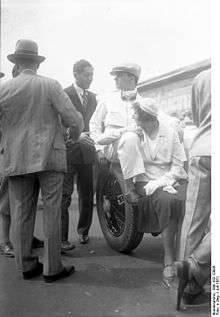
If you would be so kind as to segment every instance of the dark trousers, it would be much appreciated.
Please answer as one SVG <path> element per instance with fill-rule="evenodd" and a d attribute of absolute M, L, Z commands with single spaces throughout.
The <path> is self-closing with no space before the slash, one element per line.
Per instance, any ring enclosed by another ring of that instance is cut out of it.
<path fill-rule="evenodd" d="M 71 203 L 71 196 L 73 192 L 74 188 L 74 178 L 76 175 L 77 179 L 78 202 L 79 206 L 79 219 L 77 229 L 78 234 L 88 235 L 89 230 L 92 222 L 93 208 L 93 164 L 72 164 L 70 169 L 68 165 L 68 171 L 65 175 L 64 178 L 62 198 L 62 241 L 68 241 L 69 217 L 68 209 Z"/>

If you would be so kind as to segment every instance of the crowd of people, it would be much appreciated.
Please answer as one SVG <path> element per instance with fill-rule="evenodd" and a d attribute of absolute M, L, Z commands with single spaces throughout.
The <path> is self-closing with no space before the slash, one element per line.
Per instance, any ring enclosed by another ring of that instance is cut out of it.
<path fill-rule="evenodd" d="M 42 273 L 46 284 L 71 275 L 74 271 L 74 266 L 64 267 L 61 261 L 61 253 L 74 249 L 74 244 L 68 240 L 69 224 L 69 209 L 74 188 L 76 182 L 78 195 L 79 217 L 77 228 L 80 244 L 89 243 L 89 230 L 92 222 L 93 210 L 95 168 L 97 164 L 102 165 L 106 160 L 120 165 L 124 183 L 124 196 L 128 203 L 138 206 L 143 217 L 145 210 L 151 213 L 151 223 L 147 225 L 149 232 L 162 234 L 164 254 L 163 282 L 168 288 L 177 277 L 178 285 L 177 310 L 179 309 L 182 297 L 186 303 L 192 303 L 203 291 L 203 287 L 209 277 L 211 252 L 209 223 L 211 208 L 211 153 L 210 149 L 211 107 L 210 69 L 198 75 L 194 81 L 192 89 L 192 119 L 196 127 L 196 134 L 189 153 L 184 145 L 184 133 L 180 120 L 164 113 L 154 99 L 142 97 L 136 90 L 141 70 L 140 66 L 133 63 L 124 63 L 113 67 L 110 74 L 114 76 L 117 90 L 102 97 L 97 104 L 96 95 L 88 90 L 93 78 L 94 67 L 86 60 L 80 60 L 73 65 L 74 84 L 63 90 L 60 84 L 55 80 L 38 75 L 37 70 L 46 57 L 38 55 L 38 45 L 30 40 L 18 40 L 14 53 L 7 56 L 14 65 L 12 79 L 2 83 L 0 91 L 1 163 L 0 213 L 2 218 L 3 241 L 2 252 L 7 256 L 15 257 L 17 267 L 22 273 L 24 279 L 30 279 Z M 44 241 L 37 240 L 33 233 L 40 190 L 43 204 Z M 39 262 L 39 258 L 32 253 L 32 247 L 44 247 L 43 264 Z M 12 225 L 13 245 L 8 235 Z M 142 232 L 148 232 L 143 225 Z M 188 169 L 184 167 L 188 159 Z"/>

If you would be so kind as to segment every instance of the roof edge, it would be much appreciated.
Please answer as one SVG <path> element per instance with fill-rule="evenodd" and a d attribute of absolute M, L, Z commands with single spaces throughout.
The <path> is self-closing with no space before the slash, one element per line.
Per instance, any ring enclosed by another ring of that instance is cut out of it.
<path fill-rule="evenodd" d="M 178 78 L 181 79 L 189 77 L 191 77 L 197 73 L 201 72 L 203 70 L 207 69 L 211 67 L 211 58 L 186 66 L 177 69 L 149 79 L 139 83 L 137 86 L 138 90 L 146 86 L 153 86 L 163 82 L 171 82 L 177 80 Z"/>

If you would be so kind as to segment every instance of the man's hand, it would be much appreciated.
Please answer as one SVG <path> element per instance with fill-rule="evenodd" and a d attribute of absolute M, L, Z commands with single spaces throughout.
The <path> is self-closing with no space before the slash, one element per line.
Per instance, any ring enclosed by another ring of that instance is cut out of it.
<path fill-rule="evenodd" d="M 75 143 L 77 140 L 79 136 L 79 130 L 77 126 L 75 125 L 72 126 L 66 129 L 64 136 L 66 143 Z"/>
<path fill-rule="evenodd" d="M 93 146 L 94 146 L 95 143 L 94 142 L 90 137 L 89 134 L 89 132 L 82 132 L 79 137 L 79 141 L 84 144 L 86 145 Z"/>

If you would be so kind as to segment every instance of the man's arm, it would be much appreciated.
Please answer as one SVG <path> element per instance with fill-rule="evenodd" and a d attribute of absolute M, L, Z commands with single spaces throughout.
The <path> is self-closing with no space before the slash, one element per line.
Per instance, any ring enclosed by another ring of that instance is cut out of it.
<path fill-rule="evenodd" d="M 101 136 L 105 129 L 104 124 L 105 117 L 107 112 L 106 107 L 104 102 L 99 102 L 94 113 L 93 114 L 90 120 L 90 135 L 92 139 L 93 139 L 95 143 L 96 149 L 98 151 L 102 149 L 102 146 L 98 144 L 98 142 Z"/>
<path fill-rule="evenodd" d="M 82 116 L 75 108 L 67 94 L 64 92 L 60 84 L 56 81 L 55 80 L 51 86 L 51 93 L 52 105 L 56 110 L 59 114 L 61 118 L 63 126 L 68 127 L 69 127 L 76 125 L 79 129 L 80 134 L 84 127 L 83 119 Z"/>

